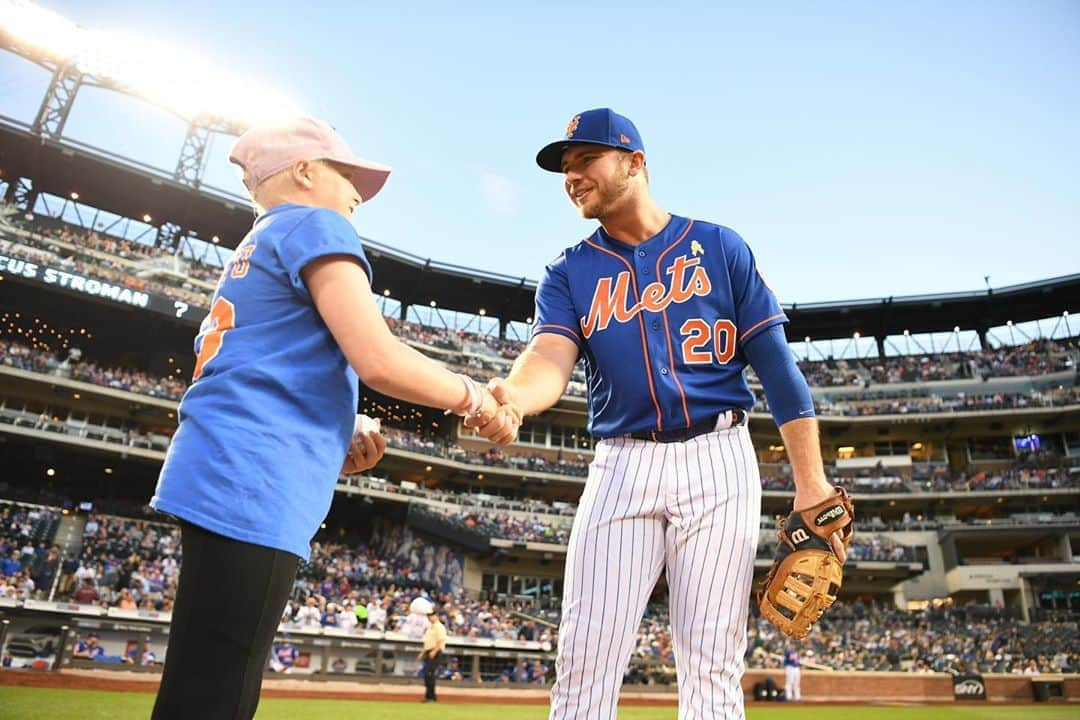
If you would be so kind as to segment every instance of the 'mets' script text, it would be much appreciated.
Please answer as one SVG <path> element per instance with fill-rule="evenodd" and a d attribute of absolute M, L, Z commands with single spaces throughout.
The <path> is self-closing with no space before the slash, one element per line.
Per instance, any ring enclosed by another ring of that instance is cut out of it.
<path fill-rule="evenodd" d="M 630 293 L 631 271 L 620 272 L 615 278 L 605 277 L 598 279 L 588 313 L 580 321 L 584 337 L 589 338 L 594 332 L 606 330 L 613 318 L 618 324 L 627 322 L 643 311 L 660 312 L 673 303 L 682 303 L 696 296 L 707 296 L 713 288 L 704 267 L 700 267 L 700 258 L 695 257 L 677 256 L 666 272 L 671 278 L 670 288 L 660 281 L 652 282 L 642 290 L 640 300 L 630 305 Z"/>

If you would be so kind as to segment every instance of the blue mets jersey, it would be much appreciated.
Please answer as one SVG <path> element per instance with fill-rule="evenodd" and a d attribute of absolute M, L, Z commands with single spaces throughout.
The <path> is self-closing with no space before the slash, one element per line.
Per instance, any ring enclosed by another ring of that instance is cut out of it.
<path fill-rule="evenodd" d="M 534 333 L 558 333 L 578 343 L 588 380 L 589 430 L 597 439 L 640 431 L 654 431 L 688 427 L 730 408 L 751 409 L 755 400 L 742 372 L 748 363 L 740 349 L 747 338 L 788 319 L 758 269 L 750 249 L 740 236 L 729 228 L 673 215 L 663 231 L 635 247 L 611 238 L 602 228 L 564 252 L 548 267 L 537 291 Z"/>
<path fill-rule="evenodd" d="M 328 209 L 287 204 L 273 208 L 259 217 L 224 269 L 207 316 L 194 343 L 197 356 L 194 379 L 179 405 L 179 426 L 168 451 L 151 505 L 206 529 L 234 539 L 283 550 L 307 559 L 312 537 L 327 514 L 351 438 L 358 401 L 358 379 L 318 312 L 300 274 L 313 259 L 328 255 L 348 255 L 360 260 L 369 276 L 371 272 L 356 231 L 345 217 Z"/>

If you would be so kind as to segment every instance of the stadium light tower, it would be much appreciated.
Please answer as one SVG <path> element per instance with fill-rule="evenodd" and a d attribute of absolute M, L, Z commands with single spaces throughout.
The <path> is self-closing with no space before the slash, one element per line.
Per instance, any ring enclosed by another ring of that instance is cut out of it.
<path fill-rule="evenodd" d="M 224 73 L 196 55 L 165 46 L 160 40 L 87 29 L 28 0 L 0 0 L 0 47 L 20 55 L 50 71 L 53 76 L 31 128 L 44 139 L 59 141 L 79 89 L 84 86 L 99 87 L 135 96 L 174 113 L 189 123 L 173 177 L 180 183 L 199 188 L 206 163 L 206 151 L 212 133 L 239 134 L 250 125 L 298 114 L 300 109 L 285 97 L 246 79 Z M 25 186 L 20 204 L 32 207 L 37 194 Z M 165 244 L 175 244 L 183 230 L 174 227 L 168 230 Z"/>

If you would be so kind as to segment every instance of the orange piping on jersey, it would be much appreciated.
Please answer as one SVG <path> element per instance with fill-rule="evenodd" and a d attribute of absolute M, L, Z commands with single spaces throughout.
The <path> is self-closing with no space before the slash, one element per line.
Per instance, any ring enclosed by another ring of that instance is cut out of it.
<path fill-rule="evenodd" d="M 737 341 L 740 343 L 755 330 L 762 325 L 778 318 L 784 317 L 784 313 L 780 313 L 772 316 L 768 317 L 757 323 L 747 330 L 742 333 L 742 337 Z"/>
<path fill-rule="evenodd" d="M 672 376 L 680 393 L 686 426 L 690 427 L 691 423 L 688 409 L 686 396 L 676 371 L 676 363 L 673 353 L 670 328 L 666 307 L 662 311 L 669 355 Z M 657 281 L 662 282 L 661 263 L 666 254 L 681 243 L 687 236 L 694 223 L 692 218 L 686 228 L 676 241 L 659 255 L 656 265 Z M 677 278 L 673 275 L 671 283 L 680 282 L 681 278 Z"/>
<path fill-rule="evenodd" d="M 534 329 L 533 334 L 534 335 L 546 329 L 558 329 L 568 331 L 580 342 L 582 334 L 573 328 L 557 324 L 548 323 L 548 324 L 539 325 Z"/>
<path fill-rule="evenodd" d="M 637 313 L 639 324 L 647 379 L 651 396 L 657 415 L 657 429 L 662 429 L 662 412 L 656 395 L 651 373 L 651 362 L 649 356 L 643 317 L 641 313 Z M 635 297 L 635 303 L 640 303 L 638 293 L 635 273 L 633 268 L 627 260 L 616 253 L 597 245 L 586 238 L 584 242 L 591 247 L 612 256 L 622 262 L 629 270 Z"/>

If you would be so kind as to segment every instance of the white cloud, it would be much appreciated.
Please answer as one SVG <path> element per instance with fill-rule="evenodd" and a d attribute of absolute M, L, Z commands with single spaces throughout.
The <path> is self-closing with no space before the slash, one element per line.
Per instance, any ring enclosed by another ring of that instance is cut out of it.
<path fill-rule="evenodd" d="M 482 189 L 485 196 L 495 211 L 502 214 L 514 214 L 517 210 L 519 203 L 519 190 L 517 185 L 506 177 L 490 171 L 484 171 L 482 175 Z"/>

